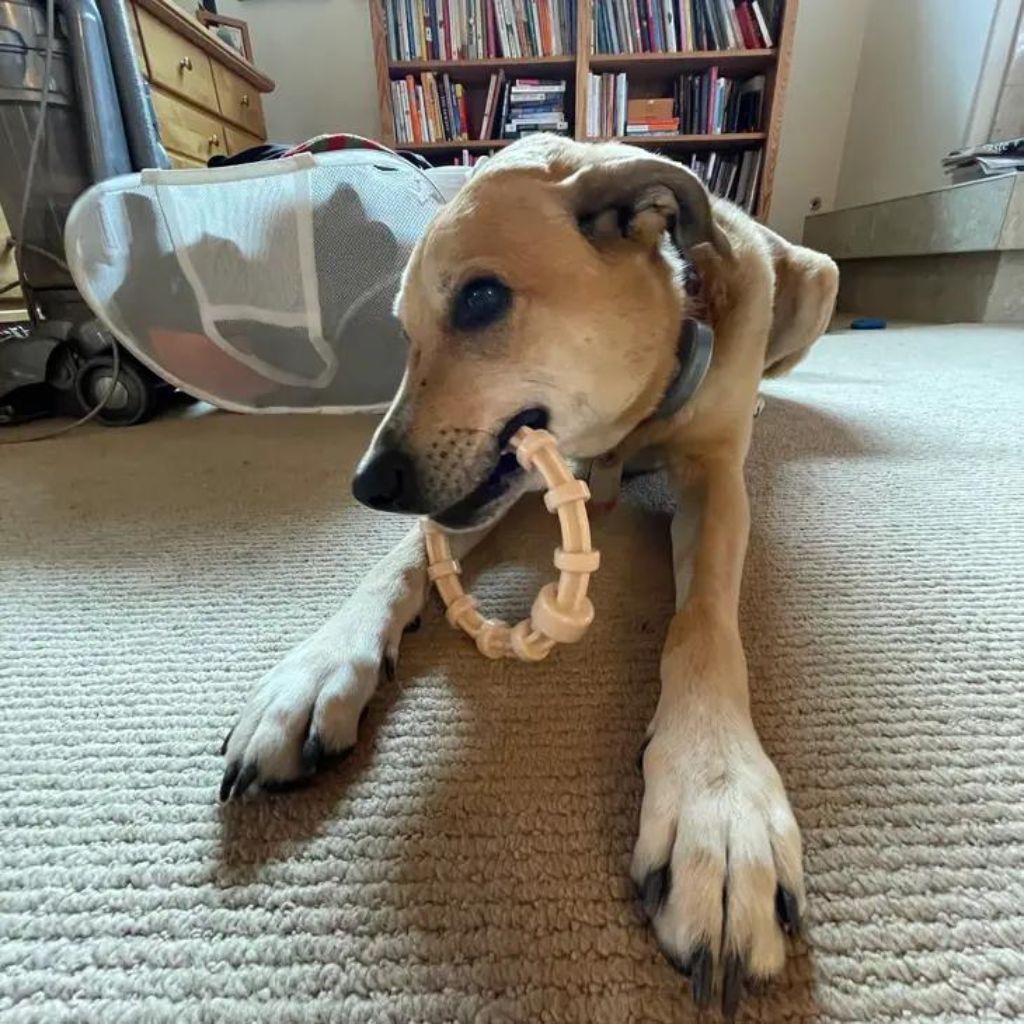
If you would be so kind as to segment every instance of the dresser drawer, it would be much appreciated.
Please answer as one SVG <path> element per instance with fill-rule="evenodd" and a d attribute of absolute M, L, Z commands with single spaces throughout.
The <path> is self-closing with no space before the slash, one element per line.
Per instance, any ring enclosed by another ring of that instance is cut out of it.
<path fill-rule="evenodd" d="M 204 51 L 164 24 L 146 10 L 137 8 L 138 24 L 148 66 L 150 82 L 187 98 L 198 105 L 215 113 L 218 109 L 217 96 L 210 60 Z"/>
<path fill-rule="evenodd" d="M 220 111 L 225 119 L 243 128 L 262 139 L 267 136 L 264 121 L 260 94 L 245 80 L 216 61 L 212 61 L 212 72 L 218 98 Z"/>
<path fill-rule="evenodd" d="M 210 156 L 226 152 L 223 124 L 219 119 L 199 110 L 160 90 L 153 88 L 152 97 L 162 140 L 167 148 L 178 154 L 205 163 Z"/>
<path fill-rule="evenodd" d="M 227 155 L 233 155 L 250 148 L 264 143 L 264 139 L 232 126 L 225 124 L 224 131 Z"/>

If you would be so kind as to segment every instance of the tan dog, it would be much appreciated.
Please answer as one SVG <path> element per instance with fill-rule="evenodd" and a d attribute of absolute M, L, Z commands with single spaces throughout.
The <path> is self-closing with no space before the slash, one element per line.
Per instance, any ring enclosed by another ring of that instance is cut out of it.
<path fill-rule="evenodd" d="M 830 259 L 784 241 L 726 202 L 711 201 L 698 179 L 678 164 L 616 144 L 586 144 L 541 135 L 512 145 L 484 167 L 436 219 L 410 259 L 396 307 L 411 344 L 404 383 L 356 474 L 355 496 L 375 508 L 427 515 L 458 532 L 452 545 L 464 554 L 532 483 L 502 451 L 520 423 L 549 427 L 567 455 L 580 458 L 659 447 L 680 488 L 680 510 L 672 526 L 678 609 L 670 627 L 662 661 L 662 690 L 643 756 L 645 792 L 631 871 L 663 951 L 690 978 L 694 1000 L 705 1006 L 718 990 L 726 1015 L 734 1014 L 745 982 L 767 980 L 784 966 L 785 934 L 796 930 L 804 905 L 800 835 L 778 773 L 760 745 L 749 714 L 746 664 L 738 627 L 738 602 L 750 520 L 743 474 L 760 377 L 793 365 L 829 323 L 839 279 Z M 314 770 L 324 755 L 354 744 L 360 715 L 376 686 L 380 666 L 391 671 L 403 630 L 422 608 L 427 590 L 424 555 L 417 527 L 319 633 L 290 654 L 262 683 L 224 745 L 228 760 L 221 797 L 237 798 L 253 785 L 291 780 Z M 716 340 L 710 370 L 693 399 L 667 417 L 657 412 L 678 379 L 682 324 L 695 315 L 713 325 Z M 700 280 L 699 294 L 687 294 L 686 277 Z"/>

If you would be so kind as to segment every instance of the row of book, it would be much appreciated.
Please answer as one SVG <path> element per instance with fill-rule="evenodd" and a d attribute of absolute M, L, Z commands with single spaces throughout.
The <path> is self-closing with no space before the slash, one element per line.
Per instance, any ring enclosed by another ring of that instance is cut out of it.
<path fill-rule="evenodd" d="M 681 130 L 684 134 L 711 134 L 745 132 L 761 131 L 766 81 L 764 74 L 742 79 L 733 79 L 721 77 L 718 67 L 714 66 L 701 72 L 681 76 L 674 84 L 674 103 Z"/>
<path fill-rule="evenodd" d="M 627 73 L 590 74 L 588 80 L 587 134 L 589 138 L 682 134 L 712 134 L 754 132 L 761 129 L 766 80 L 763 74 L 739 80 L 721 77 L 716 66 L 702 72 L 684 75 L 674 82 L 672 98 L 630 98 Z"/>
<path fill-rule="evenodd" d="M 772 48 L 777 40 L 783 0 L 594 0 L 592 49 L 602 54 L 699 51 Z"/>
<path fill-rule="evenodd" d="M 469 110 L 465 89 L 462 84 L 453 84 L 447 74 L 442 75 L 440 82 L 433 72 L 424 72 L 417 83 L 412 75 L 390 82 L 395 135 L 399 144 L 416 144 L 431 142 L 468 140 L 470 136 Z"/>
<path fill-rule="evenodd" d="M 681 161 L 693 171 L 713 194 L 731 200 L 751 214 L 755 213 L 763 160 L 763 149 L 759 147 L 738 152 L 715 152 L 695 154 Z"/>
<path fill-rule="evenodd" d="M 416 60 L 455 60 L 569 55 L 575 50 L 577 0 L 384 0 L 390 61 L 394 62 Z"/>
<path fill-rule="evenodd" d="M 390 83 L 395 137 L 399 144 L 414 145 L 422 143 L 498 139 L 515 139 L 540 130 L 567 135 L 570 125 L 565 110 L 566 81 L 529 78 L 505 79 L 504 71 L 490 75 L 483 111 L 477 125 L 471 124 L 469 103 L 465 87 L 459 83 L 453 83 L 446 72 L 439 76 L 432 72 L 423 72 L 418 83 L 412 74 Z"/>
<path fill-rule="evenodd" d="M 712 193 L 735 202 L 751 214 L 755 214 L 763 159 L 763 150 L 759 149 L 725 153 L 716 152 L 694 155 L 681 161 L 697 174 Z M 482 155 L 474 155 L 465 150 L 451 161 L 457 166 L 472 166 L 486 157 Z"/>

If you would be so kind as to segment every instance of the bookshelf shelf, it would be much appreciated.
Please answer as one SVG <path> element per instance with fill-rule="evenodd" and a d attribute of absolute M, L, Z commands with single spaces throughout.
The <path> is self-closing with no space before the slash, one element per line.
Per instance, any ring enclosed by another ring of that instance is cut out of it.
<path fill-rule="evenodd" d="M 773 33 L 774 48 L 714 49 L 609 54 L 594 52 L 598 31 L 594 18 L 596 0 L 571 0 L 575 14 L 575 40 L 562 40 L 576 52 L 567 55 L 453 60 L 393 60 L 389 54 L 387 27 L 395 0 L 368 0 L 383 142 L 396 147 L 392 106 L 392 83 L 410 76 L 446 76 L 465 87 L 471 133 L 479 131 L 491 76 L 503 71 L 506 82 L 517 77 L 562 79 L 566 82 L 565 111 L 573 137 L 585 141 L 588 123 L 588 85 L 591 75 L 627 75 L 630 99 L 665 97 L 685 74 L 700 74 L 716 67 L 721 78 L 738 80 L 764 75 L 760 131 L 707 134 L 636 135 L 614 139 L 644 150 L 659 150 L 672 157 L 697 161 L 713 160 L 709 153 L 757 151 L 761 174 L 755 214 L 764 220 L 770 210 L 786 86 L 788 82 L 799 0 L 785 0 Z M 464 151 L 476 155 L 498 150 L 511 142 L 505 139 L 472 140 L 396 144 L 441 163 L 456 159 Z M 751 0 L 674 0 L 681 12 L 682 3 L 750 8 Z M 539 10 L 546 0 L 501 0 Z M 780 0 L 755 0 L 764 8 L 766 2 L 778 8 Z M 491 0 L 469 0 L 483 10 Z M 706 47 L 712 35 L 696 36 Z M 416 6 L 426 0 L 405 0 Z M 721 45 L 722 33 L 714 41 Z"/>
<path fill-rule="evenodd" d="M 478 71 L 484 77 L 495 71 L 502 70 L 525 74 L 535 69 L 547 74 L 558 72 L 570 72 L 575 69 L 576 61 L 575 55 L 547 57 L 478 59 L 449 61 L 408 61 L 390 62 L 388 66 L 391 72 L 397 74 L 420 73 L 424 71 L 447 72 L 462 78 Z"/>
<path fill-rule="evenodd" d="M 510 145 L 512 140 L 496 139 L 492 140 L 472 140 L 436 142 L 404 143 L 397 144 L 399 149 L 415 152 L 431 153 L 458 152 L 465 150 L 472 152 L 484 152 Z"/>
<path fill-rule="evenodd" d="M 655 148 L 663 146 L 680 147 L 695 150 L 709 149 L 713 150 L 742 148 L 765 142 L 768 133 L 760 132 L 747 133 L 687 134 L 618 137 L 590 141 L 610 141 L 625 142 L 645 148 Z"/>
<path fill-rule="evenodd" d="M 591 54 L 588 61 L 590 70 L 594 72 L 637 72 L 648 69 L 673 73 L 678 71 L 718 65 L 725 74 L 740 74 L 762 70 L 769 66 L 776 60 L 778 51 L 774 49 L 705 51 L 687 51 L 660 53 L 614 54 Z"/>

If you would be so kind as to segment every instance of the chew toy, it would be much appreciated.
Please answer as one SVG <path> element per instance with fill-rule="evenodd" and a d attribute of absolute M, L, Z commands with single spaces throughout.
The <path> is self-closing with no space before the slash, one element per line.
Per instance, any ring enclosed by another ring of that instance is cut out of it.
<path fill-rule="evenodd" d="M 526 661 L 539 661 L 548 655 L 557 643 L 572 643 L 581 639 L 594 619 L 594 608 L 587 596 L 589 576 L 599 568 L 600 553 L 592 548 L 589 522 L 584 505 L 591 495 L 585 481 L 575 479 L 557 448 L 555 438 L 546 431 L 523 427 L 513 436 L 510 443 L 522 468 L 539 471 L 547 487 L 544 499 L 548 511 L 558 514 L 563 544 L 554 551 L 554 564 L 560 573 L 558 581 L 545 585 L 536 596 L 529 618 L 512 627 L 500 620 L 486 618 L 478 611 L 478 600 L 464 591 L 460 580 L 461 566 L 451 553 L 447 535 L 427 519 L 422 523 L 430 577 L 446 606 L 448 622 L 473 637 L 480 652 L 492 659 L 511 657 Z"/>

